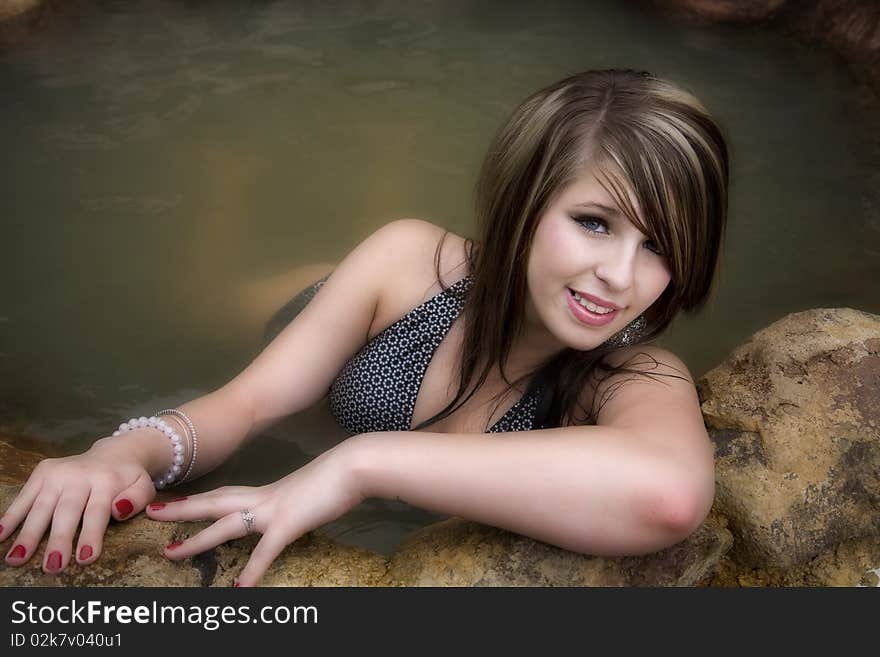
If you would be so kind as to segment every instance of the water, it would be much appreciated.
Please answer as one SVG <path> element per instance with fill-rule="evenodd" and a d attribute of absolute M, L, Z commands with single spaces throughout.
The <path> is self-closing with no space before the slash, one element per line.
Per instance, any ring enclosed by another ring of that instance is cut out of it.
<path fill-rule="evenodd" d="M 733 154 L 731 224 L 717 296 L 701 316 L 678 320 L 665 341 L 699 376 L 755 331 L 791 312 L 814 307 L 848 306 L 880 314 L 880 227 L 870 186 L 872 129 L 856 107 L 851 79 L 831 56 L 786 38 L 749 30 L 688 26 L 622 2 L 232 2 L 200 3 L 145 0 L 129 2 L 62 3 L 31 31 L 3 32 L 0 56 L 0 134 L 3 144 L 0 340 L 0 428 L 64 452 L 79 451 L 126 419 L 205 394 L 231 379 L 257 355 L 262 326 L 276 307 L 381 224 L 398 217 L 419 217 L 471 235 L 471 189 L 486 146 L 503 119 L 528 93 L 578 70 L 609 67 L 643 68 L 671 77 L 701 97 L 727 130 Z M 222 483 L 261 483 L 279 478 L 345 437 L 321 403 L 265 432 L 191 490 L 206 490 Z M 389 553 L 406 532 L 440 517 L 397 503 L 372 500 L 326 528 L 340 540 Z"/>

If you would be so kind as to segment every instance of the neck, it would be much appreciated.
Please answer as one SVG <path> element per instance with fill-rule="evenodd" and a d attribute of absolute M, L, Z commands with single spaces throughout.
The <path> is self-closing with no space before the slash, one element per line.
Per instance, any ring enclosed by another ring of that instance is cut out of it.
<path fill-rule="evenodd" d="M 522 329 L 512 348 L 508 365 L 505 369 L 510 376 L 518 377 L 536 369 L 542 363 L 564 350 L 566 346 L 557 340 L 546 328 L 539 318 L 530 298 L 528 298 L 526 304 L 526 310 Z"/>

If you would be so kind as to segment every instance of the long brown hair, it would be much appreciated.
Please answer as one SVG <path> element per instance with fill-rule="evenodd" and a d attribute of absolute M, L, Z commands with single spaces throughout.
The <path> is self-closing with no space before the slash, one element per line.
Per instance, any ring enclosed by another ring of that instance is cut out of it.
<path fill-rule="evenodd" d="M 672 276 L 668 287 L 644 314 L 647 324 L 637 343 L 647 343 L 661 334 L 680 311 L 695 312 L 707 302 L 715 278 L 726 222 L 729 167 L 727 148 L 722 132 L 696 97 L 669 82 L 643 72 L 617 69 L 581 72 L 534 93 L 517 108 L 495 136 L 485 158 L 474 190 L 478 237 L 465 243 L 471 281 L 464 307 L 464 330 L 458 393 L 444 409 L 414 428 L 420 429 L 446 417 L 465 404 L 484 383 L 496 363 L 507 385 L 514 386 L 531 377 L 533 386 L 543 387 L 534 428 L 555 427 L 570 423 L 595 423 L 601 405 L 574 414 L 583 390 L 617 373 L 651 374 L 629 362 L 614 367 L 605 360 L 616 348 L 606 343 L 590 351 L 564 349 L 516 381 L 508 381 L 504 369 L 524 322 L 527 293 L 526 268 L 539 218 L 562 190 L 590 167 L 627 217 L 665 253 Z M 445 236 L 435 252 L 436 274 L 443 290 L 439 259 Z M 642 210 L 644 223 L 632 206 L 626 190 L 631 190 Z"/>

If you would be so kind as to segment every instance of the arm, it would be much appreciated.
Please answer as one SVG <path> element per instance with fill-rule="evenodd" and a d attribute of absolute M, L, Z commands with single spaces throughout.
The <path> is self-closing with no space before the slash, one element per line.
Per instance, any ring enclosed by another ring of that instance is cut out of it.
<path fill-rule="evenodd" d="M 703 521 L 711 506 L 715 490 L 712 448 L 704 428 L 695 391 L 691 383 L 671 378 L 671 383 L 636 381 L 623 385 L 601 411 L 597 426 L 579 426 L 501 434 L 451 434 L 416 432 L 378 432 L 355 437 L 357 477 L 364 497 L 398 498 L 412 505 L 514 531 L 573 551 L 606 556 L 638 555 L 657 551 L 683 540 Z M 685 368 L 674 356 L 653 347 L 654 354 Z"/>
<path fill-rule="evenodd" d="M 285 417 L 310 407 L 324 396 L 333 378 L 345 363 L 365 342 L 384 286 L 402 257 L 411 257 L 415 244 L 421 244 L 437 230 L 430 223 L 403 218 L 386 224 L 360 243 L 335 269 L 332 275 L 302 312 L 237 376 L 221 388 L 177 407 L 190 418 L 198 433 L 198 458 L 189 479 L 195 479 L 220 465 L 250 437 L 260 433 Z M 142 429 L 102 441 L 126 441 L 153 477 L 168 469 L 170 452 L 167 438 L 153 429 Z"/>
<path fill-rule="evenodd" d="M 355 435 L 274 484 L 257 488 L 231 487 L 193 496 L 184 502 L 148 509 L 149 516 L 158 520 L 218 519 L 215 523 L 185 541 L 166 548 L 166 556 L 178 561 L 245 534 L 240 511 L 246 507 L 255 513 L 254 530 L 262 534 L 236 585 L 256 585 L 283 548 L 304 534 L 346 513 L 367 497 L 398 498 L 416 506 L 508 529 L 573 551 L 606 556 L 638 555 L 654 552 L 683 540 L 704 520 L 714 497 L 713 453 L 702 420 L 695 389 L 689 377 L 668 383 L 645 380 L 628 381 L 601 409 L 597 425 L 489 435 L 415 432 L 378 432 Z M 640 349 L 678 365 L 685 374 L 687 369 L 671 355 L 656 348 Z"/>
<path fill-rule="evenodd" d="M 398 220 L 385 225 L 359 244 L 338 266 L 313 300 L 240 375 L 219 389 L 180 406 L 191 419 L 198 433 L 198 457 L 190 477 L 200 476 L 223 462 L 244 440 L 282 418 L 310 406 L 324 395 L 334 375 L 365 341 L 381 294 L 391 274 L 401 264 L 400 257 L 413 252 L 414 240 L 423 239 L 432 225 L 416 220 Z M 44 559 L 44 572 L 61 572 L 74 554 L 80 565 L 88 565 L 99 557 L 109 519 L 125 520 L 140 512 L 156 493 L 151 480 L 167 469 L 172 457 L 168 439 L 156 430 L 147 428 L 97 440 L 86 453 L 58 459 L 46 459 L 37 466 L 10 506 L 0 516 L 0 542 L 20 530 L 6 562 L 17 567 L 31 559 L 46 530 L 50 529 Z M 73 546 L 81 520 L 82 528 Z"/>

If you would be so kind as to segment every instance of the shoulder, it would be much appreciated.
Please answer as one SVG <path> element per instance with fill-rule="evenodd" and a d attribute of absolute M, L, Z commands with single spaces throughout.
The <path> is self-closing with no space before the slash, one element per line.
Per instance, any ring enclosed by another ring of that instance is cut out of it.
<path fill-rule="evenodd" d="M 597 424 L 625 428 L 650 436 L 656 436 L 663 441 L 702 440 L 706 435 L 694 380 L 685 363 L 670 350 L 649 344 L 628 347 L 616 350 L 603 359 L 606 367 L 599 367 L 583 393 L 586 407 L 597 411 Z"/>
<path fill-rule="evenodd" d="M 639 345 L 617 350 L 604 359 L 608 365 L 626 370 L 598 375 L 598 387 L 587 392 L 585 407 L 594 411 L 598 409 L 596 424 L 610 429 L 617 435 L 644 448 L 646 453 L 664 460 L 687 475 L 684 479 L 696 485 L 697 497 L 707 513 L 714 494 L 714 448 L 706 430 L 693 378 L 682 360 L 668 350 L 652 345 Z"/>
<path fill-rule="evenodd" d="M 624 367 L 640 373 L 657 374 L 664 376 L 674 376 L 683 377 L 693 386 L 693 379 L 686 364 L 677 356 L 669 350 L 654 344 L 643 344 L 618 349 L 607 355 L 603 360 L 608 366 L 616 368 Z"/>
<path fill-rule="evenodd" d="M 376 234 L 381 236 L 388 248 L 394 249 L 393 259 L 401 274 L 415 274 L 424 269 L 424 265 L 433 265 L 437 248 L 443 239 L 444 245 L 441 254 L 441 273 L 445 273 L 459 265 L 464 259 L 464 249 L 465 239 L 440 226 L 424 220 L 413 218 L 403 218 L 391 221 L 378 230 Z"/>
<path fill-rule="evenodd" d="M 436 258 L 439 248 L 440 272 L 443 286 L 447 287 L 467 275 L 466 239 L 438 225 L 416 218 L 403 218 L 388 222 L 373 235 L 381 241 L 381 249 L 386 255 L 387 261 L 383 264 L 386 274 L 370 335 L 375 335 L 404 315 L 410 310 L 441 291 L 440 283 L 437 279 Z"/>

